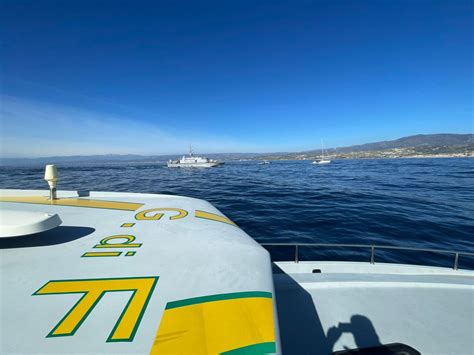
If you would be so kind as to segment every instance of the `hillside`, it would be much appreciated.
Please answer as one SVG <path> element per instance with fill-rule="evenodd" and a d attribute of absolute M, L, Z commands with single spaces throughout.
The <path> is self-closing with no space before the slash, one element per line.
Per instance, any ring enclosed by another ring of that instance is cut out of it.
<path fill-rule="evenodd" d="M 382 141 L 357 145 L 336 148 L 337 152 L 344 153 L 367 151 L 378 151 L 390 149 L 394 149 L 423 147 L 462 146 L 474 145 L 474 134 L 437 134 L 423 135 L 419 135 L 416 135 L 404 137 L 394 140 L 388 141 Z M 302 153 L 319 153 L 319 149 L 308 151 Z"/>
<path fill-rule="evenodd" d="M 327 155 L 332 159 L 340 159 L 349 158 L 353 159 L 368 158 L 396 158 L 419 157 L 459 157 L 474 156 L 474 134 L 432 134 L 430 135 L 416 135 L 404 137 L 394 140 L 369 143 L 365 144 L 327 149 Z M 320 149 L 316 149 L 299 153 L 290 153 L 283 156 L 273 156 L 267 158 L 274 159 L 312 159 L 319 158 L 321 153 Z"/>

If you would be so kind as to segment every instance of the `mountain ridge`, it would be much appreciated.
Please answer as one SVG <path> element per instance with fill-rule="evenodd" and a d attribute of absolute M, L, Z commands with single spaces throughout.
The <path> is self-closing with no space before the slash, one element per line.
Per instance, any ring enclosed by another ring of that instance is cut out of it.
<path fill-rule="evenodd" d="M 474 144 L 474 134 L 457 134 L 444 133 L 440 134 L 420 134 L 402 137 L 394 140 L 390 140 L 367 143 L 363 144 L 332 148 L 331 149 L 336 149 L 341 152 L 350 152 L 365 151 L 404 148 L 410 147 L 429 146 L 460 146 Z M 302 153 L 315 152 L 317 149 L 302 152 Z"/>

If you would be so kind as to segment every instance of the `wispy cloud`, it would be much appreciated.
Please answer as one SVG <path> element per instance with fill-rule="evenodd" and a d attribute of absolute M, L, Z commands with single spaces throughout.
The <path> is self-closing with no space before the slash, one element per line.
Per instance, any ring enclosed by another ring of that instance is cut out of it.
<path fill-rule="evenodd" d="M 1 96 L 0 115 L 1 155 L 5 157 L 33 157 L 79 155 L 108 154 L 174 154 L 184 152 L 191 143 L 199 152 L 222 152 L 251 151 L 258 150 L 256 146 L 242 144 L 226 137 L 215 137 L 205 132 L 193 132 L 194 126 L 187 130 L 184 126 L 181 133 L 171 133 L 165 128 L 153 123 L 147 122 L 145 117 L 120 117 L 106 113 L 87 110 L 79 108 L 9 96 Z M 171 119 L 170 126 L 176 129 Z"/>

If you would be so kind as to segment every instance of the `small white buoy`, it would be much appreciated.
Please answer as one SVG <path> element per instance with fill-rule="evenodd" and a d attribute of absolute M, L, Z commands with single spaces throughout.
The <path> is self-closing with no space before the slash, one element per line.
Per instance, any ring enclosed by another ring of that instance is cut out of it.
<path fill-rule="evenodd" d="M 56 191 L 57 182 L 59 178 L 59 174 L 57 169 L 55 165 L 46 165 L 44 178 L 48 183 L 50 190 L 50 199 L 53 200 L 57 198 Z"/>

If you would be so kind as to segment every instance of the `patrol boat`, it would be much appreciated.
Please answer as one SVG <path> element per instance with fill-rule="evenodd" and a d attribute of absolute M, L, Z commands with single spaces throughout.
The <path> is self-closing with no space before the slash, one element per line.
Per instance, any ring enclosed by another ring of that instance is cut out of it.
<path fill-rule="evenodd" d="M 171 168 L 208 168 L 215 167 L 225 164 L 219 161 L 203 157 L 195 156 L 190 146 L 189 156 L 184 156 L 178 160 L 168 160 L 167 166 Z"/>
<path fill-rule="evenodd" d="M 301 261 L 300 256 L 306 244 L 260 245 L 227 217 L 206 201 L 187 197 L 134 193 L 57 191 L 58 175 L 56 168 L 49 166 L 44 177 L 50 186 L 49 190 L 0 190 L 0 265 L 1 269 L 0 350 L 1 354 L 40 353 L 228 354 L 473 354 L 473 326 L 474 272 L 459 269 L 460 262 L 474 253 L 453 252 L 453 268 L 376 263 L 378 246 L 369 246 L 370 262 L 333 262 Z M 294 261 L 272 262 L 266 248 L 294 248 Z"/>

